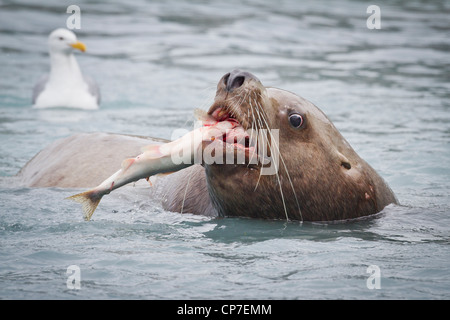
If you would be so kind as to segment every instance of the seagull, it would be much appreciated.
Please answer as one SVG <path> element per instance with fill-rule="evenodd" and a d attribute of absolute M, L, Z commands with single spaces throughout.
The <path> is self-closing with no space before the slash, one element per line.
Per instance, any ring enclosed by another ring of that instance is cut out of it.
<path fill-rule="evenodd" d="M 34 87 L 32 100 L 34 108 L 68 107 L 72 108 L 89 109 L 98 109 L 100 102 L 100 92 L 98 86 L 95 81 L 91 78 L 82 74 L 77 62 L 73 53 L 75 48 L 83 52 L 87 49 L 83 42 L 78 41 L 76 35 L 70 30 L 59 28 L 50 33 L 48 41 L 50 60 L 50 73 L 41 77 Z"/>

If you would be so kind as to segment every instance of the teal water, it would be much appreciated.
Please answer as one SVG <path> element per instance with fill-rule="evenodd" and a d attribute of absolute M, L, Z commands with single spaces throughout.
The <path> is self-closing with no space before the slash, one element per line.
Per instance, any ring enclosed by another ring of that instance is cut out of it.
<path fill-rule="evenodd" d="M 76 55 L 82 70 L 96 79 L 102 89 L 102 106 L 96 111 L 31 109 L 31 90 L 40 75 L 48 71 L 47 34 L 55 28 L 65 26 L 69 1 L 46 1 L 45 5 L 30 1 L 1 1 L 0 6 L 0 173 L 0 299 L 403 299 L 450 299 L 450 245 L 450 74 L 449 3 L 444 1 L 380 1 L 382 29 L 369 31 L 366 26 L 368 2 L 360 1 L 312 1 L 301 4 L 297 1 L 136 1 L 131 3 L 121 0 L 110 3 L 79 1 L 82 28 L 75 33 L 87 46 L 87 53 Z M 145 197 L 135 188 L 104 199 L 91 222 L 84 222 L 77 206 L 62 199 L 78 191 L 54 188 L 32 189 L 14 184 L 14 175 L 41 149 L 55 140 L 79 132 L 113 132 L 168 138 L 176 128 L 191 128 L 194 108 L 206 108 L 211 104 L 219 77 L 235 68 L 250 70 L 265 84 L 292 91 L 312 101 L 328 115 L 357 152 L 385 178 L 402 204 L 388 207 L 380 214 L 370 219 L 341 224 L 320 224 L 228 218 L 214 219 L 164 211 L 158 203 Z M 80 271 L 80 289 L 69 289 L 67 267 L 77 265 Z M 380 271 L 380 289 L 369 289 L 367 267 L 377 265 Z"/>

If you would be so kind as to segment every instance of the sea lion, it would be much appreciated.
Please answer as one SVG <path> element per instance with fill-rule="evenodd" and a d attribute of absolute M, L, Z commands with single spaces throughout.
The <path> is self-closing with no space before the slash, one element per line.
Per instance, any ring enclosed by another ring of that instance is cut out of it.
<path fill-rule="evenodd" d="M 167 140 L 161 139 L 130 135 L 122 135 L 106 133 L 80 133 L 64 138 L 55 141 L 36 154 L 19 172 L 17 175 L 19 183 L 31 187 L 89 188 L 98 184 L 113 172 L 119 168 L 123 160 L 136 155 L 140 153 L 140 148 L 150 144 L 159 144 L 167 142 Z"/>
<path fill-rule="evenodd" d="M 323 112 L 310 102 L 288 91 L 264 86 L 258 78 L 249 72 L 235 70 L 222 77 L 218 84 L 215 100 L 207 112 L 219 121 L 234 117 L 245 129 L 264 131 L 263 141 L 267 146 L 267 153 L 275 162 L 267 164 L 252 163 L 252 158 L 245 143 L 228 144 L 217 140 L 204 144 L 204 151 L 214 146 L 216 151 L 223 147 L 224 154 L 245 155 L 244 161 L 224 164 L 203 162 L 177 172 L 161 179 L 154 187 L 154 192 L 162 198 L 164 208 L 171 211 L 194 213 L 215 216 L 233 216 L 272 219 L 282 219 L 306 221 L 328 221 L 352 219 L 377 213 L 390 203 L 398 203 L 395 194 L 370 165 L 360 158 Z M 34 170 L 33 177 L 29 177 L 27 166 L 39 167 L 39 157 L 35 157 L 21 172 L 22 179 L 28 186 L 49 186 L 48 181 L 52 181 L 53 186 L 65 186 L 58 181 L 67 173 L 73 171 L 76 164 L 65 166 L 64 159 L 55 159 L 45 173 Z M 76 154 L 82 165 L 102 163 L 94 158 L 102 157 L 102 145 L 97 143 L 92 135 L 84 135 L 77 145 L 60 142 L 60 146 L 68 154 Z M 121 141 L 132 140 L 134 145 L 149 144 L 143 138 L 109 135 L 108 139 L 116 141 L 112 151 L 118 153 L 125 147 Z M 101 182 L 88 176 L 71 176 L 72 187 L 94 186 Z M 96 144 L 96 153 L 85 157 L 89 144 Z M 271 174 L 263 174 L 264 170 L 275 163 L 276 170 Z"/>
<path fill-rule="evenodd" d="M 248 128 L 254 126 L 260 129 L 279 129 L 279 142 L 271 148 L 272 152 L 278 150 L 280 159 L 277 175 L 260 175 L 258 168 L 241 165 L 205 165 L 205 169 L 208 188 L 212 201 L 219 214 L 225 216 L 242 216 L 258 218 L 302 220 L 307 221 L 325 221 L 350 219 L 377 213 L 390 203 L 398 203 L 392 191 L 384 181 L 367 162 L 360 158 L 323 112 L 310 102 L 288 91 L 266 87 L 251 73 L 235 70 L 222 78 L 219 82 L 214 103 L 209 110 L 210 115 L 220 108 Z"/>

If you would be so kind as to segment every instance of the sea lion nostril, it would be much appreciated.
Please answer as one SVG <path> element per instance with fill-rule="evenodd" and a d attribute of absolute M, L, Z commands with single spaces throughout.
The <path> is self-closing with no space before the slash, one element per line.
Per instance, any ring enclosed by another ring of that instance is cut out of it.
<path fill-rule="evenodd" d="M 259 81 L 254 75 L 249 72 L 244 71 L 237 69 L 232 71 L 224 76 L 224 80 L 226 85 L 226 89 L 229 93 L 230 92 L 242 86 L 246 81 L 247 80 L 253 79 Z"/>
<path fill-rule="evenodd" d="M 233 78 L 232 78 L 230 82 L 230 78 L 227 85 L 228 92 L 229 91 L 231 91 L 237 88 L 241 87 L 245 80 L 245 76 L 237 76 Z"/>

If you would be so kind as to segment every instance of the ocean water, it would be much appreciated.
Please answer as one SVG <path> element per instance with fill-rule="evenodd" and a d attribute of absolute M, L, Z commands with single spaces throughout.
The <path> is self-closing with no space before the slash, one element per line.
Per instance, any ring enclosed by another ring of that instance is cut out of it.
<path fill-rule="evenodd" d="M 31 108 L 31 91 L 36 80 L 48 70 L 47 36 L 54 28 L 66 26 L 68 1 L 4 1 L 0 2 L 0 237 L 0 299 L 450 299 L 450 38 L 449 1 L 307 1 L 135 1 L 76 1 L 81 10 L 81 29 L 75 32 L 87 46 L 87 52 L 75 54 L 83 72 L 94 77 L 102 89 L 102 105 L 98 111 L 59 109 L 36 110 Z M 312 101 L 326 113 L 358 153 L 382 175 L 397 195 L 400 205 L 391 205 L 371 219 L 335 224 L 304 223 L 233 218 L 215 219 L 164 211 L 158 202 L 147 198 L 138 187 L 129 186 L 103 200 L 92 221 L 84 222 L 78 206 L 63 199 L 80 190 L 51 188 L 34 189 L 17 185 L 13 177 L 38 151 L 57 139 L 81 132 L 110 132 L 169 138 L 176 128 L 192 128 L 193 108 L 207 108 L 213 100 L 216 85 L 221 76 L 235 67 L 251 71 L 266 85 L 290 90 Z M 367 29 L 367 6 L 377 4 L 381 10 L 381 29 Z"/>

